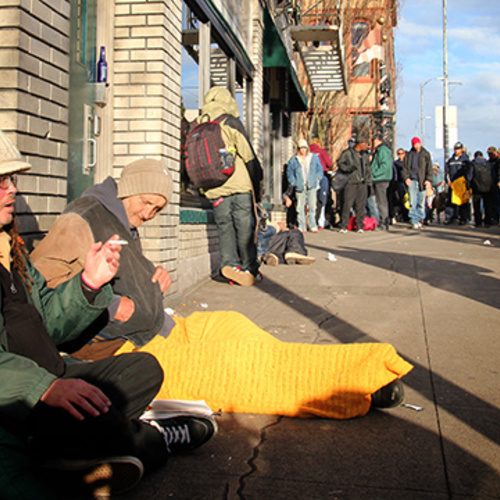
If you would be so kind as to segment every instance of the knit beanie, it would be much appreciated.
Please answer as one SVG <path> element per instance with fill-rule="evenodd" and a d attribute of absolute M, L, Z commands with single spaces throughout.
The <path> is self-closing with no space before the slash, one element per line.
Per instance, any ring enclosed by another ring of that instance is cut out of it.
<path fill-rule="evenodd" d="M 0 175 L 12 174 L 14 173 L 28 171 L 31 167 L 29 163 L 22 161 L 20 153 L 11 141 L 3 131 L 0 131 Z"/>
<path fill-rule="evenodd" d="M 165 197 L 167 202 L 171 199 L 173 188 L 172 178 L 163 162 L 148 158 L 144 158 L 135 161 L 126 166 L 123 170 L 118 185 L 118 198 L 122 199 L 131 196 L 141 194 L 157 194 Z"/>

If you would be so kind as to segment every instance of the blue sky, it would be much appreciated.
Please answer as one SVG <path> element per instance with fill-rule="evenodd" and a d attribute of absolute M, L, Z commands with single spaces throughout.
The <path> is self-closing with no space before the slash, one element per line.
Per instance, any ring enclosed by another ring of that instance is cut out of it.
<path fill-rule="evenodd" d="M 458 137 L 469 151 L 482 150 L 486 157 L 486 150 L 490 144 L 500 148 L 500 24 L 498 14 L 499 0 L 447 0 L 448 46 L 448 70 L 449 82 L 458 81 L 463 85 L 450 85 L 450 105 L 458 106 Z M 398 24 L 395 31 L 396 59 L 398 74 L 396 82 L 397 116 L 397 146 L 407 148 L 413 136 L 420 135 L 420 85 L 429 79 L 443 76 L 443 31 L 442 0 L 402 0 Z M 425 123 L 425 146 L 433 155 L 434 159 L 442 163 L 444 151 L 435 149 L 435 132 L 434 107 L 443 104 L 443 83 L 435 79 L 424 87 L 424 116 L 431 116 Z"/>

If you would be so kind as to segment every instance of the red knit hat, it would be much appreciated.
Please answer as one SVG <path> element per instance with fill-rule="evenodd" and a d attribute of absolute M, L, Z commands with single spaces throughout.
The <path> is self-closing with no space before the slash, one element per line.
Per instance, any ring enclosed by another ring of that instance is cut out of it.
<path fill-rule="evenodd" d="M 420 143 L 421 143 L 421 141 L 418 137 L 414 137 L 411 141 L 412 146 L 415 146 L 415 144 Z"/>

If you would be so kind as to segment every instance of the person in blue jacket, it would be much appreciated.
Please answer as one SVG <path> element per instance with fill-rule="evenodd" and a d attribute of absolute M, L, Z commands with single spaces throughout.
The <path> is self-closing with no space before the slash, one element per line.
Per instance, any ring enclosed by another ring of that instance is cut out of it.
<path fill-rule="evenodd" d="M 452 191 L 451 187 L 453 182 L 461 177 L 465 177 L 467 188 L 469 188 L 472 177 L 472 171 L 470 159 L 466 153 L 463 144 L 459 141 L 454 146 L 454 154 L 447 160 L 445 167 L 445 181 L 449 187 L 447 205 L 445 212 L 445 224 L 450 224 L 457 222 L 461 225 L 467 224 L 470 219 L 470 203 L 468 202 L 459 205 L 452 203 Z"/>
<path fill-rule="evenodd" d="M 318 232 L 316 216 L 317 206 L 317 192 L 321 180 L 323 176 L 323 168 L 319 157 L 311 152 L 307 141 L 301 138 L 297 145 L 297 152 L 289 161 L 287 166 L 286 173 L 289 184 L 294 187 L 297 204 L 297 209 L 298 229 L 303 232 L 307 232 L 306 215 L 306 206 L 308 206 L 308 214 L 309 230 L 313 232 Z"/>

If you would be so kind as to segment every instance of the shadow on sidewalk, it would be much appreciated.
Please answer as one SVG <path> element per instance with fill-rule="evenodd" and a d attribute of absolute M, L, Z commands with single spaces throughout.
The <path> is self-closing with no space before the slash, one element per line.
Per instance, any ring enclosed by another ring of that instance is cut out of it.
<path fill-rule="evenodd" d="M 451 381 L 429 370 L 417 361 L 410 358 L 405 358 L 415 367 L 405 378 L 405 383 L 422 394 L 422 388 L 427 386 L 429 380 L 434 394 L 424 394 L 425 397 L 434 401 L 435 405 L 440 406 L 436 399 L 434 387 L 438 385 L 447 395 L 448 400 L 461 402 L 460 407 L 442 407 L 447 411 L 495 443 L 500 444 L 500 431 L 498 426 L 491 426 L 491 417 L 500 421 L 500 410 L 489 403 L 466 391 Z M 259 288 L 263 293 L 271 295 L 275 300 L 279 300 L 288 306 L 290 302 L 290 296 L 293 295 L 293 301 L 294 309 L 318 324 L 319 328 L 333 338 L 342 343 L 363 342 L 379 342 L 376 339 L 340 319 L 321 307 L 291 292 L 278 283 L 267 278 Z M 337 255 L 354 258 L 354 254 L 368 256 L 369 251 L 360 251 L 344 252 L 336 250 Z M 472 414 L 468 409 L 475 409 Z"/>

